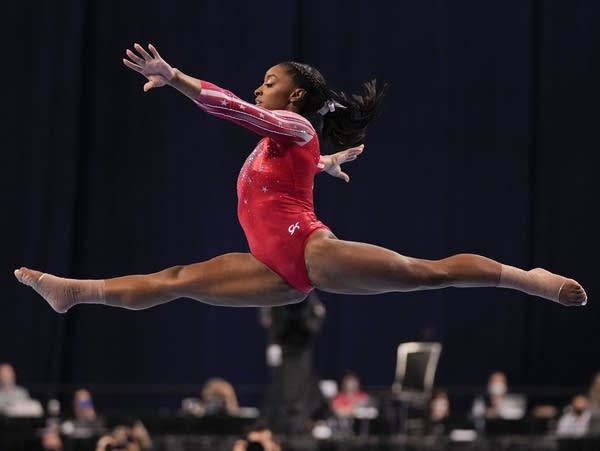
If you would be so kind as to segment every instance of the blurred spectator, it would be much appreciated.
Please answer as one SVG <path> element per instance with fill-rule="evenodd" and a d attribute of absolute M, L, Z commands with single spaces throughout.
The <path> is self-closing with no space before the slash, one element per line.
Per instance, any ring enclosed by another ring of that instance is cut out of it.
<path fill-rule="evenodd" d="M 47 451 L 63 451 L 63 443 L 61 437 L 57 428 L 51 427 L 53 428 L 47 428 L 42 431 L 41 440 L 41 444 L 42 450 Z"/>
<path fill-rule="evenodd" d="M 486 405 L 485 418 L 497 418 L 501 417 L 501 408 L 502 402 L 508 391 L 507 380 L 506 375 L 501 372 L 495 372 L 490 375 L 487 387 Z"/>
<path fill-rule="evenodd" d="M 111 432 L 100 437 L 96 446 L 96 451 L 126 450 L 127 451 L 147 451 L 152 449 L 152 441 L 150 435 L 141 421 L 136 421 L 129 425 L 120 425 L 114 428 Z"/>
<path fill-rule="evenodd" d="M 97 415 L 93 403 L 90 392 L 86 389 L 80 389 L 75 392 L 73 399 L 73 411 L 75 419 L 81 421 L 87 421 L 92 422 L 97 420 Z"/>
<path fill-rule="evenodd" d="M 201 398 L 187 398 L 183 400 L 182 407 L 185 412 L 196 416 L 213 415 L 222 415 L 237 416 L 240 410 L 236 394 L 232 385 L 224 379 L 220 378 L 211 378 L 204 385 L 201 392 Z"/>
<path fill-rule="evenodd" d="M 446 391 L 439 388 L 433 391 L 431 399 L 429 402 L 428 423 L 428 428 L 429 432 L 436 435 L 440 435 L 447 432 L 447 425 L 450 415 L 450 408 L 449 399 Z"/>
<path fill-rule="evenodd" d="M 474 400 L 471 412 L 472 417 L 476 420 L 484 418 L 487 419 L 517 419 L 522 418 L 526 411 L 525 398 L 521 395 L 509 394 L 508 389 L 507 376 L 502 372 L 495 372 L 489 375 L 486 394 L 479 396 Z"/>
<path fill-rule="evenodd" d="M 335 414 L 339 417 L 349 417 L 353 416 L 355 408 L 366 406 L 370 403 L 370 398 L 368 394 L 361 389 L 359 376 L 354 372 L 347 372 L 342 378 L 340 384 L 340 392 L 332 399 L 332 408 Z"/>
<path fill-rule="evenodd" d="M 440 422 L 448 418 L 450 414 L 450 406 L 448 396 L 446 391 L 439 388 L 433 391 L 432 397 L 429 404 L 429 415 L 430 421 L 435 422 Z"/>
<path fill-rule="evenodd" d="M 550 420 L 556 418 L 558 414 L 558 409 L 552 405 L 544 404 L 542 405 L 538 405 L 533 408 L 531 413 L 533 418 L 540 419 Z"/>
<path fill-rule="evenodd" d="M 202 400 L 204 407 L 204 415 L 215 415 L 219 414 L 232 416 L 237 415 L 239 408 L 238 400 L 233 387 L 229 382 L 221 378 L 213 378 L 206 382 L 202 390 Z"/>
<path fill-rule="evenodd" d="M 589 404 L 587 397 L 583 394 L 579 394 L 574 397 L 569 405 L 565 409 L 558 422 L 556 435 L 561 438 L 576 438 L 581 437 L 587 434 L 591 415 Z"/>
<path fill-rule="evenodd" d="M 318 420 L 329 416 L 329 406 L 319 388 L 317 375 L 314 369 L 313 355 L 316 340 L 326 313 L 325 308 L 314 289 L 303 302 L 277 307 L 260 309 L 260 322 L 269 333 L 266 356 L 267 364 L 271 369 L 271 377 L 266 396 L 262 414 L 275 433 L 307 433 Z"/>
<path fill-rule="evenodd" d="M 0 365 L 0 415 L 13 416 L 20 416 L 35 417 L 43 415 L 43 410 L 39 402 L 31 399 L 27 390 L 21 387 L 16 385 L 16 377 L 14 369 L 9 363 L 4 363 Z"/>
<path fill-rule="evenodd" d="M 97 414 L 93 404 L 91 393 L 86 389 L 79 389 L 74 393 L 73 400 L 73 418 L 62 423 L 62 432 L 66 435 L 75 438 L 88 438 L 102 434 L 105 430 L 103 420 Z"/>
<path fill-rule="evenodd" d="M 272 431 L 264 425 L 260 424 L 255 426 L 246 434 L 244 438 L 236 441 L 231 451 L 281 451 L 282 449 L 280 444 L 274 439 Z"/>
<path fill-rule="evenodd" d="M 0 365 L 0 413 L 4 414 L 7 409 L 12 405 L 20 401 L 30 399 L 29 393 L 23 388 L 16 385 L 16 376 L 12 364 L 4 363 Z"/>

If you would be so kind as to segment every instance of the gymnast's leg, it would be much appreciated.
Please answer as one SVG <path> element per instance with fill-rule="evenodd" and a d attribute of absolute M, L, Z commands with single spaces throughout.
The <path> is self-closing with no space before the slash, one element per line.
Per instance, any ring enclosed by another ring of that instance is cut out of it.
<path fill-rule="evenodd" d="M 460 254 L 434 261 L 407 257 L 387 249 L 369 244 L 338 240 L 330 232 L 321 230 L 316 232 L 309 238 L 305 252 L 305 258 L 310 279 L 315 287 L 325 291 L 352 294 L 373 294 L 397 291 L 410 291 L 451 287 L 497 287 L 510 288 L 558 302 L 564 305 L 584 305 L 588 300 L 583 288 L 576 281 L 552 273 L 540 268 L 525 271 L 476 254 Z"/>
<path fill-rule="evenodd" d="M 223 255 L 201 263 L 171 267 L 156 273 L 144 275 L 133 275 L 102 280 L 89 280 L 67 279 L 24 268 L 15 271 L 15 275 L 20 282 L 30 286 L 44 298 L 56 312 L 63 313 L 74 305 L 81 303 L 99 303 L 136 310 L 143 309 L 168 302 L 181 297 L 187 297 L 209 304 L 221 306 L 271 306 L 282 305 L 301 301 L 307 295 L 290 287 L 279 276 L 250 254 L 240 253 L 232 253 Z"/>

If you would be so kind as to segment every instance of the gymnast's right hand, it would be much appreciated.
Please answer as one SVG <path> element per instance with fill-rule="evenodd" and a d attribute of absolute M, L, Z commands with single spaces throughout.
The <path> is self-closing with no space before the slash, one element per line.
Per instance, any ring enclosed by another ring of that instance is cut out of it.
<path fill-rule="evenodd" d="M 144 85 L 143 90 L 146 92 L 154 88 L 161 87 L 168 84 L 175 77 L 176 73 L 175 69 L 170 66 L 160 55 L 156 49 L 152 44 L 148 44 L 149 53 L 139 44 L 135 42 L 134 49 L 138 52 L 136 53 L 127 48 L 126 54 L 129 59 L 123 57 L 123 63 L 129 68 L 144 75 L 148 80 Z"/>
<path fill-rule="evenodd" d="M 364 148 L 364 144 L 363 144 L 341 151 L 331 155 L 321 155 L 318 166 L 322 170 L 335 177 L 340 178 L 349 183 L 350 177 L 341 170 L 341 165 L 347 162 L 356 160 L 357 158 L 362 152 Z"/>

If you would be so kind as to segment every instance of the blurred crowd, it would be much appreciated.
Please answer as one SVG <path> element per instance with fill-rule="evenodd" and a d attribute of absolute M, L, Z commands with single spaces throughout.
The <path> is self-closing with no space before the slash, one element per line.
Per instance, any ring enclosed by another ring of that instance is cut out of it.
<path fill-rule="evenodd" d="M 573 393 L 569 403 L 564 406 L 557 406 L 546 404 L 540 404 L 528 407 L 526 396 L 522 394 L 510 393 L 507 376 L 502 372 L 494 372 L 489 376 L 486 392 L 474 400 L 471 412 L 471 417 L 477 425 L 484 425 L 486 420 L 495 419 L 522 419 L 527 413 L 533 418 L 552 420 L 554 433 L 560 438 L 576 438 L 600 434 L 600 371 L 593 376 L 586 393 Z"/>
<path fill-rule="evenodd" d="M 489 433 L 493 424 L 505 420 L 536 419 L 544 422 L 544 432 L 560 439 L 600 435 L 600 372 L 594 376 L 585 392 L 572 394 L 567 405 L 555 405 L 551 402 L 534 404 L 524 394 L 513 391 L 504 372 L 494 371 L 482 383 L 482 391 L 456 407 L 450 393 L 441 387 L 436 387 L 417 398 L 400 398 L 393 388 L 384 393 L 370 393 L 362 387 L 360 373 L 348 370 L 337 380 L 318 379 L 313 360 L 315 342 L 326 314 L 325 307 L 314 290 L 303 302 L 279 307 L 259 309 L 259 321 L 266 333 L 265 363 L 269 371 L 269 382 L 259 407 L 241 406 L 234 386 L 226 379 L 215 377 L 205 381 L 197 393 L 182 399 L 177 415 L 181 418 L 208 418 L 213 420 L 243 418 L 252 425 L 233 445 L 232 451 L 281 451 L 282 445 L 276 437 L 312 434 L 317 439 L 363 435 L 371 433 L 411 433 L 437 435 L 449 434 L 454 430 L 469 430 L 476 435 Z M 66 412 L 62 410 L 58 399 L 49 399 L 45 407 L 24 388 L 18 385 L 15 370 L 11 364 L 3 362 L 0 366 L 0 417 L 38 417 L 46 422 L 39 432 L 39 449 L 46 451 L 64 451 L 66 440 L 84 440 L 98 451 L 118 450 L 148 451 L 153 449 L 152 433 L 140 419 L 135 417 L 116 423 L 97 412 L 91 391 L 84 387 L 74 390 Z"/>
<path fill-rule="evenodd" d="M 97 414 L 90 391 L 84 388 L 78 389 L 73 394 L 71 409 L 67 413 L 61 412 L 60 404 L 57 399 L 50 399 L 45 410 L 39 401 L 32 398 L 27 390 L 16 383 L 16 375 L 13 366 L 8 363 L 1 363 L 0 368 L 0 416 L 11 418 L 26 418 L 45 417 L 45 426 L 38 431 L 39 439 L 39 449 L 46 451 L 64 451 L 64 439 L 88 439 L 94 441 L 96 451 L 115 450 L 120 449 L 130 451 L 148 451 L 152 449 L 152 441 L 148 432 L 143 424 L 137 419 L 108 429 L 105 425 L 103 418 Z"/>
<path fill-rule="evenodd" d="M 138 418 L 107 428 L 104 418 L 97 413 L 90 391 L 82 387 L 73 393 L 71 409 L 65 415 L 52 399 L 45 409 L 22 387 L 17 385 L 15 370 L 9 363 L 0 364 L 0 415 L 5 417 L 42 416 L 46 418 L 45 426 L 39 433 L 41 449 L 47 451 L 62 451 L 65 438 L 94 438 L 96 451 L 115 450 L 148 451 L 153 449 L 153 442 L 149 432 Z M 506 374 L 500 371 L 491 373 L 481 394 L 474 397 L 468 416 L 475 430 L 485 427 L 485 423 L 494 420 L 516 420 L 526 416 L 549 420 L 552 427 L 549 432 L 558 438 L 578 438 L 600 433 L 600 372 L 593 377 L 586 393 L 573 393 L 569 403 L 563 406 L 544 404 L 529 406 L 525 395 L 511 392 Z M 342 431 L 353 434 L 359 434 L 362 420 L 377 418 L 382 401 L 362 388 L 360 378 L 356 372 L 348 371 L 337 381 L 321 381 L 320 389 L 325 406 L 319 406 L 317 416 L 310 413 L 303 417 L 305 431 L 320 439 Z M 196 397 L 182 399 L 180 414 L 198 417 L 216 416 L 233 417 L 246 415 L 255 418 L 254 425 L 233 444 L 232 451 L 282 451 L 281 442 L 275 438 L 291 432 L 274 425 L 256 408 L 250 411 L 240 406 L 234 387 L 223 378 L 212 378 L 204 384 Z M 451 404 L 448 393 L 443 388 L 434 388 L 423 415 L 426 433 L 449 433 L 448 421 L 452 416 Z"/>

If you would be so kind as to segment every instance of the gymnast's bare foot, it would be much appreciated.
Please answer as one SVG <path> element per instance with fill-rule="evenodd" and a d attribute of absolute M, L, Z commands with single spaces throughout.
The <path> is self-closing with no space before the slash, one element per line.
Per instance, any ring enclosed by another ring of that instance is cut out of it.
<path fill-rule="evenodd" d="M 104 303 L 104 280 L 79 280 L 62 278 L 23 267 L 14 272 L 16 278 L 23 284 L 31 287 L 46 300 L 53 310 L 59 313 L 64 313 L 73 306 L 79 303 L 91 302 Z"/>

